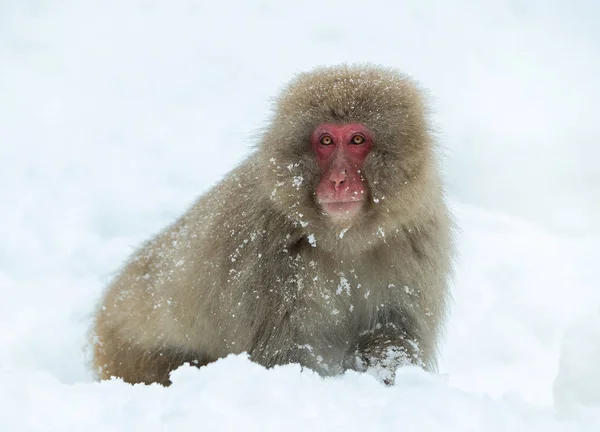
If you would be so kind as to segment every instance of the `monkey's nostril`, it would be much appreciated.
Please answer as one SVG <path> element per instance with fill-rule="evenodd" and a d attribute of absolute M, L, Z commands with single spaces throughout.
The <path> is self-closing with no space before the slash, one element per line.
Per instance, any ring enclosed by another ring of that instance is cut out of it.
<path fill-rule="evenodd" d="M 345 183 L 345 178 L 339 178 L 341 179 L 337 179 L 333 180 L 334 184 L 336 187 L 341 185 Z"/>

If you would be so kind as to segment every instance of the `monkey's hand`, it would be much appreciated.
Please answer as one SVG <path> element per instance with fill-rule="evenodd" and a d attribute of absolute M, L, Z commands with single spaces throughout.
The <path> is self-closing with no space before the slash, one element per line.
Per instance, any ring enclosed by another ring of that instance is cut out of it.
<path fill-rule="evenodd" d="M 354 356 L 354 367 L 349 365 L 350 369 L 368 373 L 387 385 L 393 385 L 396 371 L 399 367 L 410 365 L 422 365 L 422 362 L 417 343 L 408 338 L 405 334 L 391 334 L 384 332 L 378 334 L 374 334 L 362 340 L 359 344 Z"/>

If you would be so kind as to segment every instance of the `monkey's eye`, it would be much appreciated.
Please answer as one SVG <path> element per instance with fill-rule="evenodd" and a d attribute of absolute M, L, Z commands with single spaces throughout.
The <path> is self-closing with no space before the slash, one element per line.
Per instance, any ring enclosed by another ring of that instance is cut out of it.
<path fill-rule="evenodd" d="M 321 138 L 320 143 L 323 145 L 328 146 L 332 144 L 333 142 L 331 137 L 329 136 L 325 136 Z"/>
<path fill-rule="evenodd" d="M 359 145 L 364 143 L 365 139 L 363 136 L 359 135 L 355 135 L 352 139 L 352 144 L 354 144 Z"/>

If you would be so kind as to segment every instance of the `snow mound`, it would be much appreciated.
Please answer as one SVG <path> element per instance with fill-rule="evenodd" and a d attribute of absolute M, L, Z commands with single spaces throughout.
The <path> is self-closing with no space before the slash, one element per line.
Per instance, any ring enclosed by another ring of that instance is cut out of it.
<path fill-rule="evenodd" d="M 267 370 L 241 355 L 231 356 L 199 369 L 185 365 L 172 373 L 173 384 L 169 389 L 156 385 L 129 385 L 119 380 L 96 383 L 63 384 L 48 373 L 40 372 L 10 373 L 0 370 L 4 390 L 0 392 L 0 405 L 3 413 L 0 419 L 0 431 L 129 431 L 200 430 L 223 431 L 235 430 L 254 431 L 324 431 L 339 430 L 350 431 L 381 430 L 465 432 L 472 431 L 550 432 L 579 430 L 566 423 L 557 422 L 549 410 L 534 410 L 520 401 L 507 399 L 496 400 L 486 396 L 466 392 L 449 387 L 444 377 L 429 374 L 416 367 L 406 367 L 398 369 L 396 384 L 388 388 L 368 374 L 348 373 L 340 377 L 323 379 L 313 372 L 301 369 L 299 365 L 289 365 Z"/>
<path fill-rule="evenodd" d="M 594 424 L 600 429 L 600 313 L 585 318 L 570 327 L 567 331 L 563 341 L 560 358 L 559 371 L 554 384 L 554 392 L 555 406 L 561 418 L 569 418 L 578 419 L 584 422 Z"/>

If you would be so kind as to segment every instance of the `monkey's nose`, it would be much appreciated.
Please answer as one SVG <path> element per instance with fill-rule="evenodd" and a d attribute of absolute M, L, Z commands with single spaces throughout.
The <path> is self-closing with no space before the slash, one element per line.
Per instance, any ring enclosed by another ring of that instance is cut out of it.
<path fill-rule="evenodd" d="M 347 177 L 347 173 L 345 169 L 340 170 L 335 170 L 331 173 L 330 178 L 330 179 L 334 184 L 334 188 L 338 189 L 337 188 L 344 183 Z"/>

